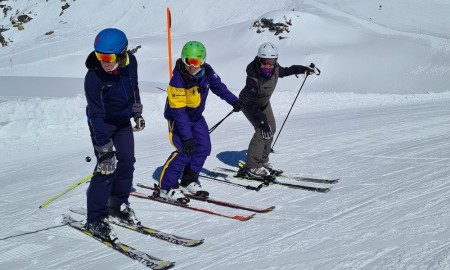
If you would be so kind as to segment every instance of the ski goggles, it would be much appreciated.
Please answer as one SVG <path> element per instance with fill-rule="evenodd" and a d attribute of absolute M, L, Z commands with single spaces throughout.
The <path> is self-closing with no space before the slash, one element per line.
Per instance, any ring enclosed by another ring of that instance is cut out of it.
<path fill-rule="evenodd" d="M 126 52 L 119 54 L 106 54 L 95 51 L 95 54 L 98 60 L 101 61 L 112 63 L 120 62 L 120 60 L 126 59 Z"/>
<path fill-rule="evenodd" d="M 195 58 L 183 58 L 183 63 L 188 66 L 190 66 L 191 65 L 195 67 L 199 67 L 204 64 L 204 58 L 203 60 Z"/>
<path fill-rule="evenodd" d="M 100 53 L 96 51 L 95 54 L 98 60 L 101 61 L 107 62 L 111 63 L 118 62 L 118 58 L 119 59 L 117 54 L 108 54 Z"/>
<path fill-rule="evenodd" d="M 276 58 L 261 58 L 260 60 L 262 68 L 263 67 L 272 67 L 276 64 L 277 60 Z"/>

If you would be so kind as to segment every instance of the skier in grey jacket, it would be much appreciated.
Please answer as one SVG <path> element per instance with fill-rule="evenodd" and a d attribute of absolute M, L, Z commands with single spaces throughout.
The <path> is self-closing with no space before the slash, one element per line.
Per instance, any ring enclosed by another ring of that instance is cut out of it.
<path fill-rule="evenodd" d="M 294 75 L 306 73 L 308 74 L 317 73 L 315 68 L 299 65 L 293 65 L 290 67 L 283 67 L 278 64 L 278 49 L 273 43 L 263 43 L 259 48 L 257 56 L 247 67 L 246 71 L 247 75 L 245 87 L 240 91 L 239 100 L 244 114 L 256 130 L 250 142 L 244 167 L 240 169 L 239 174 L 250 178 L 263 179 L 271 174 L 278 175 L 283 171 L 274 169 L 269 162 L 269 156 L 274 135 L 276 131 L 276 124 L 270 101 L 270 99 L 274 91 L 279 78 Z"/>

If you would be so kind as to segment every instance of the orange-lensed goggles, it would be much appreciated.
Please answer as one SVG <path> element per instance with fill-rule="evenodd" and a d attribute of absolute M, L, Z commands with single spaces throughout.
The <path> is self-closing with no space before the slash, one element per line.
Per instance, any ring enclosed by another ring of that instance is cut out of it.
<path fill-rule="evenodd" d="M 195 67 L 200 67 L 204 62 L 205 61 L 200 59 L 194 58 L 183 58 L 183 61 L 185 65 L 189 66 L 191 65 Z"/>
<path fill-rule="evenodd" d="M 107 62 L 111 63 L 118 62 L 118 58 L 116 54 L 105 54 L 103 53 L 95 52 L 95 54 L 98 60 L 101 61 Z"/>

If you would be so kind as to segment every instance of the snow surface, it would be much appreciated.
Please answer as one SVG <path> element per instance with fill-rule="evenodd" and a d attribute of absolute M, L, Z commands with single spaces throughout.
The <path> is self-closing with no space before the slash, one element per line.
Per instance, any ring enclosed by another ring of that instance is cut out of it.
<path fill-rule="evenodd" d="M 342 178 L 329 193 L 321 194 L 271 186 L 255 192 L 203 180 L 203 184 L 214 198 L 262 207 L 276 205 L 273 213 L 259 214 L 251 221 L 241 222 L 134 198 L 130 200 L 139 217 L 147 226 L 193 238 L 205 238 L 205 244 L 192 248 L 180 247 L 117 227 L 121 240 L 154 256 L 176 261 L 175 269 L 450 269 L 449 155 L 450 95 L 448 83 L 450 72 L 448 31 L 450 2 L 442 0 L 357 1 L 353 0 L 285 1 L 170 1 L 69 0 L 70 7 L 60 16 L 62 1 L 2 1 L 33 18 L 22 31 L 12 30 L 1 33 L 12 45 L 0 49 L 1 90 L 0 95 L 0 212 L 4 218 L 0 222 L 0 269 L 146 269 L 142 265 L 67 227 L 60 227 L 61 215 L 73 206 L 84 206 L 87 185 L 82 185 L 40 210 L 38 206 L 92 172 L 94 164 L 84 162 L 84 157 L 93 154 L 86 123 L 83 81 L 85 71 L 84 62 L 97 32 L 105 27 L 119 27 L 127 33 L 131 48 L 141 45 L 137 55 L 146 129 L 136 135 L 136 162 L 135 182 L 154 183 L 163 164 L 173 149 L 167 139 L 167 127 L 162 115 L 165 99 L 164 89 L 168 81 L 165 17 L 166 6 L 172 10 L 173 58 L 177 58 L 182 45 L 189 40 L 201 40 L 209 51 L 207 60 L 233 92 L 238 94 L 245 81 L 245 69 L 262 42 L 274 42 L 279 48 L 281 66 L 315 63 L 322 71 L 321 76 L 308 78 L 275 147 L 277 153 L 271 155 L 271 161 L 291 175 Z M 234 165 L 243 158 L 253 130 L 241 113 L 232 115 L 212 133 L 213 151 L 204 169 Z M 279 130 L 303 80 L 292 77 L 280 79 L 272 100 Z M 262 17 L 270 17 L 277 21 L 291 20 L 293 24 L 281 40 L 268 31 L 258 34 L 251 24 Z M 205 116 L 211 127 L 232 109 L 214 95 L 210 95 Z M 231 214 L 250 214 L 246 212 L 193 201 L 192 204 Z M 0 25 L 9 25 L 8 16 L 0 19 Z"/>

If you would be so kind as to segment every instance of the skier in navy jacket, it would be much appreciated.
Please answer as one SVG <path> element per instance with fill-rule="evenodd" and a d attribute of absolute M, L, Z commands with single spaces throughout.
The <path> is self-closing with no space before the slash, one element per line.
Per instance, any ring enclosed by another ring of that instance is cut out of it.
<path fill-rule="evenodd" d="M 135 160 L 133 131 L 141 131 L 145 126 L 145 122 L 142 116 L 142 107 L 139 93 L 137 69 L 137 62 L 135 56 L 127 51 L 128 41 L 126 36 L 120 29 L 108 28 L 101 31 L 96 37 L 94 45 L 95 51 L 91 52 L 86 61 L 87 72 L 84 85 L 87 102 L 86 110 L 91 138 L 97 160 L 97 164 L 87 192 L 87 219 L 86 228 L 94 234 L 106 239 L 115 240 L 115 234 L 106 218 L 114 218 L 118 222 L 125 222 L 129 224 L 140 224 L 129 204 L 128 199 L 132 184 Z M 129 118 L 134 118 L 136 125 L 133 129 Z"/>

